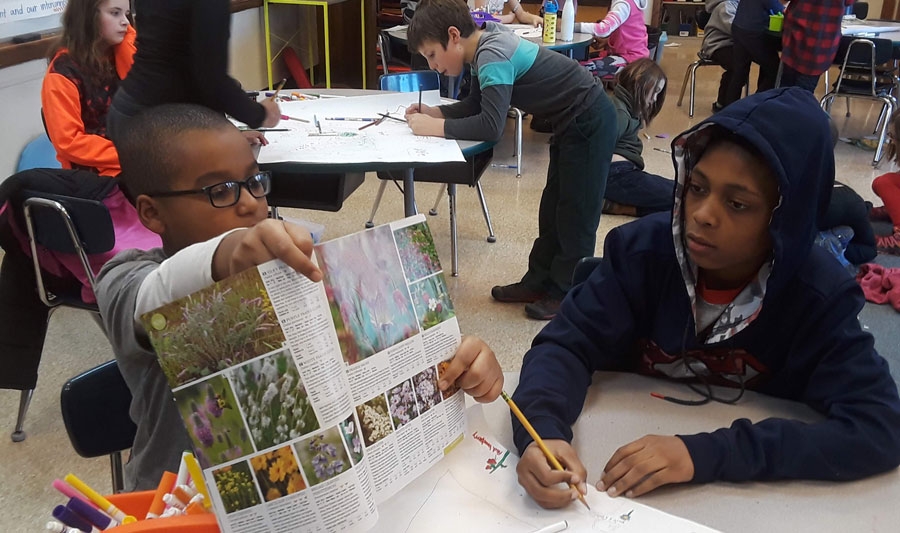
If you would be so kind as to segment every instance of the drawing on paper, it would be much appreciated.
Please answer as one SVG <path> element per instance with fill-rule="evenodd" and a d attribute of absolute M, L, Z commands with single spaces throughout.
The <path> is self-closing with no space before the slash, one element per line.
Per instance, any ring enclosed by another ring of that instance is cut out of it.
<path fill-rule="evenodd" d="M 319 429 L 319 423 L 289 349 L 286 348 L 233 369 L 229 373 L 237 399 L 243 410 L 250 433 L 257 449 L 265 449 Z"/>
<path fill-rule="evenodd" d="M 143 325 L 159 358 L 161 366 L 173 389 L 185 384 L 282 347 L 285 338 L 257 268 L 250 268 L 239 274 L 142 316 Z"/>
<path fill-rule="evenodd" d="M 299 492 L 305 489 L 307 485 L 302 476 L 296 459 L 289 445 L 264 454 L 251 457 L 250 461 L 257 483 L 265 501 L 272 501 L 287 495 Z"/>
<path fill-rule="evenodd" d="M 198 463 L 205 468 L 235 459 L 254 451 L 230 384 L 223 375 L 217 375 L 174 392 L 178 407 L 194 446 Z"/>
<path fill-rule="evenodd" d="M 353 364 L 417 334 L 419 329 L 389 226 L 382 226 L 366 232 L 333 241 L 317 248 L 317 256 L 324 275 L 327 296 L 335 321 L 338 337 L 345 362 Z"/>

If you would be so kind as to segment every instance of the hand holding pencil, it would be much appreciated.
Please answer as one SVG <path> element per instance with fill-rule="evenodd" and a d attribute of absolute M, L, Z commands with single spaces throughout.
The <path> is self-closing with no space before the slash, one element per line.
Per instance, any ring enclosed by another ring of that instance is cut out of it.
<path fill-rule="evenodd" d="M 519 482 L 539 505 L 546 508 L 559 508 L 567 506 L 571 501 L 577 498 L 590 510 L 584 496 L 586 489 L 586 470 L 571 445 L 564 440 L 558 439 L 543 440 L 512 399 L 503 391 L 501 395 L 513 413 L 535 442 L 526 447 L 517 467 Z M 569 490 L 561 490 L 556 486 L 563 482 L 569 485 Z"/>

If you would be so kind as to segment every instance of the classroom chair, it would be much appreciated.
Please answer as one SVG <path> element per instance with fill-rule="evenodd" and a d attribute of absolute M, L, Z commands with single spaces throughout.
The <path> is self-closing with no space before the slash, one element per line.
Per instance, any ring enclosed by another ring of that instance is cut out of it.
<path fill-rule="evenodd" d="M 713 60 L 702 55 L 698 52 L 698 59 L 692 63 L 688 65 L 684 78 L 679 98 L 677 102 L 678 107 L 682 106 L 683 100 L 688 82 L 690 79 L 689 112 L 689 116 L 691 119 L 694 115 L 695 92 L 696 84 L 696 72 L 700 67 L 713 66 L 722 67 Z M 749 93 L 749 82 L 744 87 L 744 96 L 746 97 Z"/>
<path fill-rule="evenodd" d="M 879 139 L 872 163 L 873 166 L 878 166 L 883 155 L 890 119 L 898 105 L 895 95 L 900 88 L 900 82 L 894 71 L 879 70 L 878 66 L 892 60 L 893 44 L 890 39 L 872 38 L 842 37 L 838 50 L 838 57 L 843 56 L 843 61 L 834 88 L 826 93 L 820 101 L 820 105 L 826 112 L 830 113 L 834 99 L 839 96 L 847 98 L 847 116 L 850 116 L 849 98 L 856 98 L 882 103 L 882 108 L 873 133 L 879 133 Z"/>
<path fill-rule="evenodd" d="M 60 395 L 60 405 L 65 428 L 74 450 L 82 457 L 91 458 L 109 455 L 110 460 L 113 493 L 124 491 L 124 476 L 122 452 L 132 447 L 137 429 L 129 414 L 132 396 L 120 372 L 116 360 L 111 360 L 84 372 L 70 379 L 63 385 Z"/>
<path fill-rule="evenodd" d="M 23 312 L 29 308 L 34 319 L 43 321 L 36 329 L 42 329 L 44 333 L 54 310 L 61 306 L 87 310 L 102 329 L 97 304 L 82 301 L 82 282 L 76 279 L 59 277 L 58 267 L 47 271 L 41 264 L 41 260 L 52 261 L 51 252 L 75 255 L 92 290 L 94 285 L 94 274 L 88 255 L 109 252 L 115 245 L 115 235 L 109 209 L 100 201 L 54 193 L 68 188 L 89 175 L 99 180 L 95 184 L 105 188 L 115 184 L 112 180 L 79 170 L 33 169 L 15 174 L 6 179 L 0 187 L 0 202 L 6 207 L 0 211 L 0 242 L 7 254 L 3 261 L 3 272 L 5 287 L 24 283 L 36 288 L 37 296 L 47 309 L 43 313 L 38 305 L 19 302 Z M 32 380 L 21 391 L 16 427 L 11 436 L 14 443 L 25 440 L 24 422 L 37 379 L 24 375 L 21 381 Z M 20 248 L 24 238 L 29 243 L 31 258 Z M 23 299 L 34 298 L 32 293 L 21 295 Z M 9 368 L 10 375 L 16 372 L 16 368 Z"/>
<path fill-rule="evenodd" d="M 445 184 L 449 199 L 451 233 L 452 275 L 458 276 L 457 228 L 456 211 L 456 185 L 461 184 L 476 188 L 489 234 L 486 241 L 493 243 L 496 239 L 480 181 L 481 175 L 489 164 L 494 150 L 489 150 L 470 156 L 463 154 L 466 158 L 465 163 L 447 163 L 416 169 L 414 173 L 416 181 L 440 183 Z M 411 71 L 380 76 L 381 90 L 407 92 L 435 90 L 439 88 L 439 74 L 434 71 Z M 374 227 L 374 219 L 388 180 L 397 182 L 399 173 L 391 171 L 381 171 L 376 174 L 382 180 L 370 216 L 365 225 L 369 227 Z M 436 207 L 443 193 L 442 187 L 434 208 L 429 213 L 433 215 L 437 214 Z"/>
<path fill-rule="evenodd" d="M 17 172 L 35 168 L 61 168 L 61 165 L 57 159 L 55 149 L 46 133 L 42 133 L 27 144 L 21 153 L 17 166 Z"/>

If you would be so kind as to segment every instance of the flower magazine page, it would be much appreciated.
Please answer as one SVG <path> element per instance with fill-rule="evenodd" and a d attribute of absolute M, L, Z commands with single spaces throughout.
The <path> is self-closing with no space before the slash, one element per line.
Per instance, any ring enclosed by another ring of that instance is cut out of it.
<path fill-rule="evenodd" d="M 325 277 L 315 284 L 277 260 L 250 269 L 142 316 L 142 321 L 168 379 L 203 473 L 222 532 L 366 531 L 377 523 L 377 506 L 441 459 L 447 450 L 460 441 L 465 429 L 465 404 L 462 391 L 438 391 L 437 381 L 446 360 L 452 357 L 461 339 L 458 324 L 428 226 L 420 215 L 316 245 L 315 258 Z"/>

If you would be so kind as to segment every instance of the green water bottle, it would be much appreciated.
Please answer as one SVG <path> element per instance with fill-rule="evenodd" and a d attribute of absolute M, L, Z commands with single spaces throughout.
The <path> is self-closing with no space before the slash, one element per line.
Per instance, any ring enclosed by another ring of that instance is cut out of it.
<path fill-rule="evenodd" d="M 552 44 L 556 42 L 556 31 L 558 8 L 558 3 L 554 0 L 547 0 L 544 6 L 543 25 L 543 37 L 542 39 L 544 43 Z"/>

